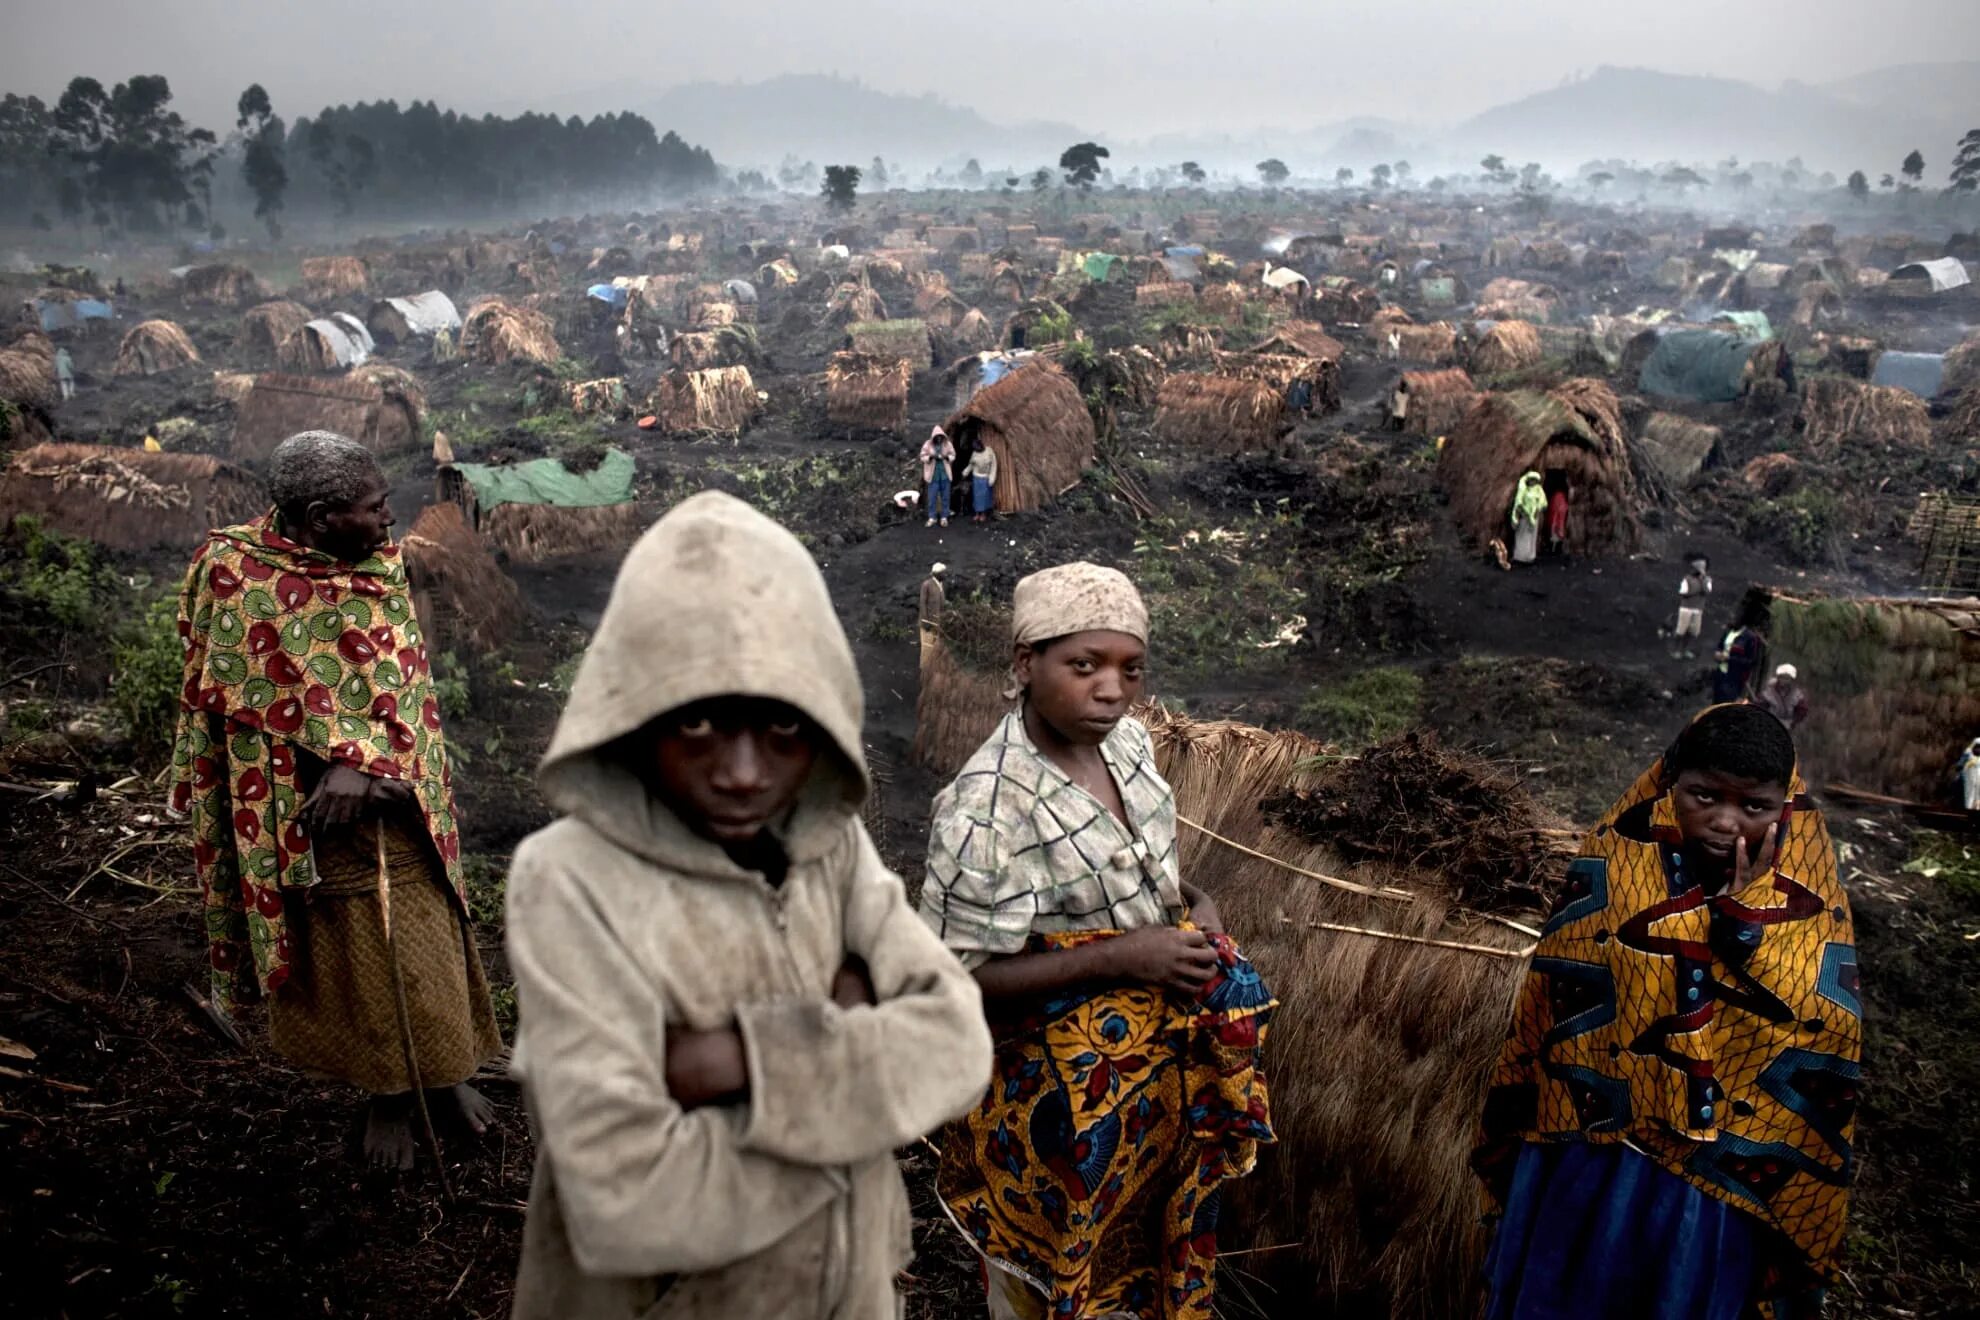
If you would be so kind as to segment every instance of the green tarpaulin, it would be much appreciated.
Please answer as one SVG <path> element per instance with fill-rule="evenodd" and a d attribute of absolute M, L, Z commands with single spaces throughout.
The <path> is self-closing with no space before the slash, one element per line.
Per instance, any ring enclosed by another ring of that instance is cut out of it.
<path fill-rule="evenodd" d="M 632 501 L 636 465 L 630 454 L 615 448 L 609 449 L 600 464 L 589 472 L 573 473 L 555 458 L 544 458 L 516 464 L 494 465 L 459 462 L 453 466 L 471 486 L 482 514 L 504 504 L 535 504 L 574 508 L 604 507 Z"/>
<path fill-rule="evenodd" d="M 1457 300 L 1457 288 L 1455 279 L 1450 277 L 1434 277 L 1419 280 L 1419 295 L 1426 303 L 1434 305 L 1453 305 Z"/>
<path fill-rule="evenodd" d="M 1775 335 L 1767 314 L 1762 311 L 1726 311 L 1718 314 L 1712 318 L 1714 322 L 1728 325 L 1743 338 L 1755 341 L 1771 340 Z"/>
<path fill-rule="evenodd" d="M 1729 402 L 1739 398 L 1743 390 L 1746 361 L 1761 344 L 1732 333 L 1699 330 L 1673 332 L 1662 337 L 1640 372 L 1639 386 L 1645 394 L 1707 402 Z"/>
<path fill-rule="evenodd" d="M 1085 256 L 1082 267 L 1088 277 L 1097 282 L 1103 282 L 1111 277 L 1114 269 L 1122 258 L 1114 254 L 1095 252 Z"/>

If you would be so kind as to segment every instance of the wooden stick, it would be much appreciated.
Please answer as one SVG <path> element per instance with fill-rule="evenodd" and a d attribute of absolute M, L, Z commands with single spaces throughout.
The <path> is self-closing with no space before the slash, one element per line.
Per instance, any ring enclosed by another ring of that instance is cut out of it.
<path fill-rule="evenodd" d="M 1219 834 L 1198 823 L 1178 814 L 1178 822 L 1233 849 L 1301 876 L 1353 893 L 1405 902 L 1414 902 L 1415 895 L 1407 891 L 1391 887 L 1378 889 L 1301 868 L 1238 843 Z"/>
<path fill-rule="evenodd" d="M 60 1091 L 82 1094 L 89 1093 L 90 1087 L 61 1081 L 51 1078 L 43 1077 L 6 1066 L 0 1066 L 0 1076 L 17 1080 L 38 1083 Z"/>
<path fill-rule="evenodd" d="M 1510 958 L 1529 958 L 1537 946 L 1516 950 L 1391 932 L 1331 922 L 1309 921 L 1307 927 L 1361 935 L 1370 937 Z"/>
<path fill-rule="evenodd" d="M 400 1026 L 402 1051 L 408 1078 L 445 1199 L 451 1204 L 456 1199 L 445 1168 L 444 1155 L 438 1142 L 419 1071 L 412 1037 L 409 1008 L 392 930 L 388 872 L 383 821 L 374 824 L 376 848 L 376 888 Z"/>

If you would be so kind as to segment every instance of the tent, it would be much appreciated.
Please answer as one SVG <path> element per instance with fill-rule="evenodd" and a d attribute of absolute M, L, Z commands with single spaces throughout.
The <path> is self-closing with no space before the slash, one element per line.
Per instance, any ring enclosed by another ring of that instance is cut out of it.
<path fill-rule="evenodd" d="M 1743 338 L 1756 341 L 1765 341 L 1775 337 L 1768 315 L 1762 311 L 1722 311 L 1712 318 L 1713 325 L 1724 325 Z"/>
<path fill-rule="evenodd" d="M 1104 282 L 1113 277 L 1117 267 L 1121 266 L 1122 258 L 1115 254 L 1094 252 L 1086 254 L 1080 264 L 1083 272 L 1088 278 L 1096 282 Z"/>
<path fill-rule="evenodd" d="M 1941 393 L 1945 361 L 1944 354 L 1887 351 L 1879 355 L 1871 378 L 1871 384 L 1899 388 L 1925 399 L 1932 399 Z"/>
<path fill-rule="evenodd" d="M 1892 292 L 1915 293 L 1943 293 L 1968 285 L 1971 279 L 1963 263 L 1953 257 L 1942 257 L 1930 260 L 1907 263 L 1892 270 L 1886 283 Z"/>
<path fill-rule="evenodd" d="M 1674 331 L 1660 337 L 1641 370 L 1638 387 L 1646 394 L 1705 402 L 1730 402 L 1744 394 L 1747 362 L 1760 344 L 1734 334 L 1703 330 Z"/>
<path fill-rule="evenodd" d="M 755 305 L 759 300 L 758 290 L 751 282 L 738 278 L 733 278 L 724 282 L 723 289 L 725 296 L 731 301 L 739 305 Z"/>
<path fill-rule="evenodd" d="M 532 562 L 563 555 L 624 548 L 639 532 L 638 506 L 634 500 L 635 461 L 626 451 L 611 447 L 594 470 L 575 473 L 554 457 L 514 464 L 496 465 L 457 463 L 440 468 L 441 495 L 460 505 L 467 522 L 513 558 Z"/>
<path fill-rule="evenodd" d="M 289 336 L 277 350 L 277 363 L 290 371 L 324 371 L 350 368 L 362 364 L 374 350 L 374 343 L 366 326 L 349 313 L 335 313 L 330 317 L 310 321 Z"/>
<path fill-rule="evenodd" d="M 53 296 L 60 291 L 47 291 L 28 301 L 28 308 L 38 321 L 42 332 L 52 334 L 59 331 L 79 328 L 91 321 L 108 321 L 113 319 L 115 314 L 111 304 L 100 299 Z"/>
<path fill-rule="evenodd" d="M 630 292 L 629 288 L 611 283 L 601 283 L 589 286 L 586 291 L 587 297 L 594 301 L 603 303 L 615 309 L 623 309 L 628 301 Z"/>
<path fill-rule="evenodd" d="M 432 337 L 443 331 L 456 334 L 461 327 L 461 317 L 453 302 L 443 291 L 432 290 L 408 297 L 393 297 L 374 302 L 367 316 L 367 327 L 377 341 L 391 343 Z"/>

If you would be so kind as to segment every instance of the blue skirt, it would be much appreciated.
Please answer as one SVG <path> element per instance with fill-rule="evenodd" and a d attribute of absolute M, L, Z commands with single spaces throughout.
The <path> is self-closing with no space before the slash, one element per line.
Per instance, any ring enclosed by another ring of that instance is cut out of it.
<path fill-rule="evenodd" d="M 988 479 L 980 476 L 973 476 L 972 481 L 973 513 L 986 514 L 994 511 L 994 500 L 992 484 Z"/>
<path fill-rule="evenodd" d="M 1518 1156 L 1504 1213 L 1487 1258 L 1489 1320 L 1740 1320 L 1758 1283 L 1755 1221 L 1730 1205 L 1706 1194 L 1624 1144 L 1524 1144 Z"/>

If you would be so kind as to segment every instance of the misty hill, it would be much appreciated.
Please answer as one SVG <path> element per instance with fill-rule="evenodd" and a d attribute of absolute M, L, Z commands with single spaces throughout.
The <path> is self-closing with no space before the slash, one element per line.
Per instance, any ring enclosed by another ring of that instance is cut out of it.
<path fill-rule="evenodd" d="M 1980 127 L 1980 96 L 1976 96 L 1976 87 L 1980 87 L 1980 61 L 1947 63 L 1918 63 L 1880 69 L 1822 85 L 1821 90 L 1839 99 L 1861 106 L 1925 114 L 1949 121 L 1956 121 L 1968 128 Z"/>
<path fill-rule="evenodd" d="M 1649 163 L 1665 160 L 1784 160 L 1799 155 L 1812 169 L 1842 172 L 1861 167 L 1872 175 L 1894 169 L 1908 150 L 1920 147 L 1929 160 L 1945 160 L 1972 114 L 1952 115 L 1925 97 L 1905 95 L 1903 70 L 1881 70 L 1849 80 L 1851 95 L 1792 82 L 1775 92 L 1735 80 L 1604 66 L 1588 78 L 1485 111 L 1456 129 L 1449 140 L 1453 151 L 1501 153 L 1513 161 L 1537 159 L 1565 169 L 1591 159 L 1617 157 Z M 1975 65 L 1934 67 L 1963 70 L 1969 89 Z"/>

